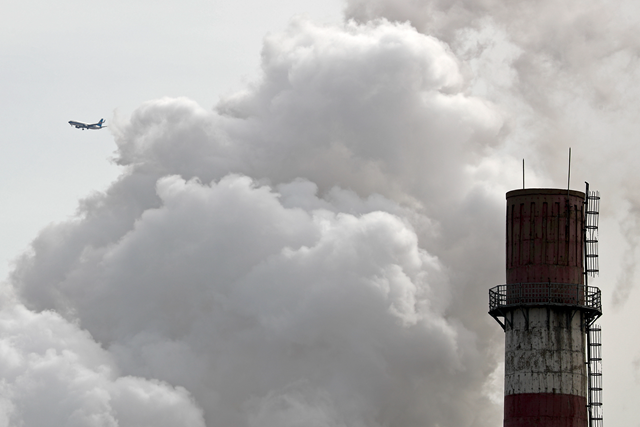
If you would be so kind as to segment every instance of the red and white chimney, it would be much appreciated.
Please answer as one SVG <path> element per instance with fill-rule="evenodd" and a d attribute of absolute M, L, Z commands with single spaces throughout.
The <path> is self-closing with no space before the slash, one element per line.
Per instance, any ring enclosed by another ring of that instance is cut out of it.
<path fill-rule="evenodd" d="M 506 239 L 506 283 L 490 289 L 490 313 L 505 330 L 505 354 L 504 427 L 589 427 L 590 366 L 587 354 L 587 337 L 590 326 L 601 314 L 600 289 L 585 286 L 585 251 L 587 206 L 584 192 L 556 189 L 524 189 L 507 192 Z"/>

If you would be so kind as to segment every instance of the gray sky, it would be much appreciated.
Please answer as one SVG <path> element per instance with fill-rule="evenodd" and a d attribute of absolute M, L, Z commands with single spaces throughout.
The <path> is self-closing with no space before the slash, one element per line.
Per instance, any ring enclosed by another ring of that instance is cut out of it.
<path fill-rule="evenodd" d="M 640 198 L 637 193 L 638 76 L 637 7 L 631 0 L 543 2 L 354 0 L 343 2 L 124 2 L 97 7 L 70 1 L 49 5 L 10 1 L 0 17 L 2 158 L 0 274 L 4 278 L 0 313 L 1 425 L 59 425 L 360 426 L 493 426 L 501 424 L 503 334 L 486 312 L 487 290 L 504 280 L 504 193 L 521 185 L 521 159 L 527 158 L 527 187 L 565 187 L 567 150 L 573 148 L 572 188 L 582 190 L 585 179 L 602 194 L 601 276 L 592 283 L 603 290 L 604 413 L 607 424 L 639 426 L 634 405 L 640 389 L 640 347 L 635 318 Z M 69 127 L 67 120 L 93 122 L 105 117 L 108 130 L 83 132 Z"/>
<path fill-rule="evenodd" d="M 105 132 L 88 135 L 71 131 L 66 121 L 72 120 L 95 123 L 102 117 L 109 119 L 116 114 L 127 115 L 144 101 L 165 97 L 187 96 L 206 108 L 212 107 L 221 95 L 237 89 L 258 71 L 262 41 L 266 34 L 283 30 L 293 16 L 308 16 L 316 22 L 335 22 L 341 20 L 342 3 L 335 1 L 302 3 L 298 1 L 261 2 L 256 1 L 215 2 L 195 0 L 186 2 L 114 2 L 108 5 L 91 5 L 76 0 L 55 3 L 7 1 L 0 17 L 2 37 L 0 52 L 3 64 L 0 84 L 3 137 L 2 152 L 2 222 L 3 242 L 0 246 L 1 274 L 7 274 L 7 263 L 33 239 L 38 230 L 53 221 L 63 220 L 75 212 L 78 199 L 93 191 L 101 190 L 118 175 L 119 171 L 109 160 L 115 148 L 112 137 Z"/>

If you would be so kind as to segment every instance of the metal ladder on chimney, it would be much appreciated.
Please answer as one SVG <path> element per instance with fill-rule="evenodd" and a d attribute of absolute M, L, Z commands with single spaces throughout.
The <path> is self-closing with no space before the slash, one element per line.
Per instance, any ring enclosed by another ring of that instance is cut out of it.
<path fill-rule="evenodd" d="M 587 328 L 587 349 L 588 391 L 588 405 L 589 427 L 603 427 L 602 401 L 602 363 L 601 326 L 593 324 Z"/>

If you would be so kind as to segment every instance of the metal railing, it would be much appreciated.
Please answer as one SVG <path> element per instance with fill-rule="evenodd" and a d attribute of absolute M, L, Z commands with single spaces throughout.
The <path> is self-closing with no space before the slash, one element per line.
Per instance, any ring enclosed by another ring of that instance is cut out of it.
<path fill-rule="evenodd" d="M 522 306 L 542 306 L 549 305 L 575 307 L 584 309 L 601 314 L 602 310 L 601 303 L 601 293 L 599 288 L 578 284 L 555 283 L 549 282 L 539 283 L 520 283 L 499 285 L 489 290 L 489 303 L 490 313 L 496 310 Z"/>

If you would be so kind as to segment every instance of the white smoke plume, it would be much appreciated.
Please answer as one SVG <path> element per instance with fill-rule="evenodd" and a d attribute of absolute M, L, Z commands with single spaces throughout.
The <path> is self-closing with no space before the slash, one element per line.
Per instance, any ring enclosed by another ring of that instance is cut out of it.
<path fill-rule="evenodd" d="M 487 289 L 503 281 L 503 193 L 520 183 L 519 159 L 523 151 L 532 158 L 531 176 L 541 187 L 557 180 L 560 162 L 544 160 L 567 146 L 557 142 L 579 128 L 585 150 L 579 177 L 596 164 L 593 155 L 610 156 L 624 147 L 597 151 L 598 137 L 610 131 L 620 137 L 636 127 L 619 127 L 616 114 L 628 93 L 621 88 L 612 93 L 606 67 L 628 68 L 634 46 L 623 26 L 614 26 L 595 0 L 576 11 L 547 2 L 530 2 L 348 1 L 346 24 L 322 27 L 298 18 L 285 31 L 264 40 L 261 75 L 243 90 L 224 99 L 211 112 L 186 99 L 161 99 L 141 105 L 128 119 L 116 117 L 110 124 L 118 147 L 116 158 L 126 172 L 105 192 L 82 200 L 76 219 L 44 229 L 14 269 L 1 315 L 0 364 L 4 368 L 0 409 L 5 425 L 87 425 L 274 426 L 424 426 L 487 427 L 501 423 L 500 388 L 494 384 L 501 353 L 501 330 L 486 313 Z M 611 37 L 586 48 L 574 39 L 582 34 Z M 594 179 L 613 185 L 612 166 L 605 166 Z M 597 66 L 584 56 L 592 58 L 620 55 L 618 62 Z M 630 199 L 623 189 L 611 191 L 614 198 Z M 625 211 L 614 217 L 635 225 Z"/>
<path fill-rule="evenodd" d="M 347 24 L 343 27 L 320 27 L 296 20 L 284 34 L 267 39 L 263 53 L 263 77 L 251 87 L 222 101 L 211 113 L 185 99 L 152 101 L 139 108 L 127 122 L 112 123 L 119 149 L 118 162 L 128 170 L 107 192 L 84 200 L 76 220 L 44 229 L 11 277 L 22 300 L 34 311 L 54 310 L 90 333 L 126 378 L 150 378 L 189 392 L 209 425 L 260 426 L 303 425 L 480 425 L 497 412 L 483 392 L 486 374 L 493 369 L 471 326 L 448 313 L 466 283 L 452 284 L 445 264 L 426 249 L 453 229 L 466 241 L 469 226 L 458 227 L 443 204 L 464 206 L 474 174 L 464 168 L 477 163 L 494 144 L 501 122 L 493 105 L 467 95 L 458 61 L 444 44 L 409 27 L 382 20 L 364 25 Z"/>
<path fill-rule="evenodd" d="M 432 35 L 448 44 L 467 69 L 471 92 L 497 104 L 505 116 L 503 152 L 526 158 L 540 186 L 562 187 L 561 183 L 566 181 L 566 149 L 574 147 L 574 183 L 589 180 L 607 195 L 603 218 L 616 243 L 607 248 L 611 252 L 609 268 L 618 273 L 612 298 L 615 307 L 623 306 L 632 292 L 638 255 L 637 229 L 637 165 L 631 161 L 640 155 L 636 141 L 639 132 L 638 119 L 640 93 L 637 83 L 640 73 L 638 32 L 640 11 L 639 3 L 627 0 L 549 1 L 536 2 L 520 1 L 506 3 L 492 0 L 431 1 L 347 0 L 346 16 L 358 22 L 368 22 L 379 17 L 410 23 L 422 33 Z M 625 253 L 619 253 L 621 244 Z"/>
<path fill-rule="evenodd" d="M 205 426 L 202 411 L 192 400 L 188 392 L 182 387 L 171 386 L 164 382 L 122 375 L 113 357 L 96 343 L 89 334 L 50 311 L 36 313 L 26 310 L 21 304 L 13 304 L 0 310 L 0 359 L 0 374 L 3 380 L 0 386 L 0 426 L 43 426 L 50 425 L 83 426 L 153 425 L 160 426 Z"/>

